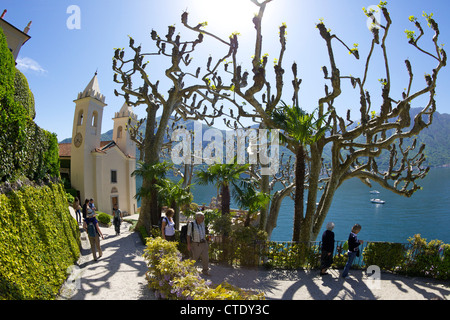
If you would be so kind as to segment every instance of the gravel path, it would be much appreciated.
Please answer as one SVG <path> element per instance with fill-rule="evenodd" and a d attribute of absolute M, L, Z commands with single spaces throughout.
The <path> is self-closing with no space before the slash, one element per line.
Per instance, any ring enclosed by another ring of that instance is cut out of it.
<path fill-rule="evenodd" d="M 406 277 L 382 272 L 378 280 L 374 280 L 367 276 L 365 271 L 357 270 L 351 270 L 348 278 L 344 280 L 340 276 L 341 270 L 330 270 L 327 276 L 319 276 L 318 271 L 298 270 L 273 270 L 238 268 L 212 264 L 210 271 L 211 275 L 209 279 L 214 283 L 218 284 L 224 281 L 242 288 L 265 293 L 266 299 L 271 300 L 450 300 L 450 281 L 443 282 L 430 279 Z M 155 300 L 154 294 L 148 289 L 145 277 L 147 266 L 142 256 L 144 247 L 137 233 L 128 231 L 130 225 L 124 222 L 121 227 L 121 235 L 115 236 L 114 227 L 101 228 L 106 240 L 101 240 L 101 247 L 103 251 L 103 255 L 96 263 L 93 259 L 85 232 L 81 234 L 82 244 L 82 255 L 78 263 L 68 280 L 61 290 L 61 299 L 80 300 Z M 70 278 L 77 278 L 74 282 Z"/>

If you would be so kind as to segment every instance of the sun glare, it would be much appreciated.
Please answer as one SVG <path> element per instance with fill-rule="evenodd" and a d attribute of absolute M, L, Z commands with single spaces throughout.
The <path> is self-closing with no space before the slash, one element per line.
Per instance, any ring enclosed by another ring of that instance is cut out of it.
<path fill-rule="evenodd" d="M 242 34 L 252 32 L 253 28 L 252 18 L 258 12 L 259 8 L 249 0 L 194 0 L 187 9 L 190 14 L 190 18 L 202 19 L 202 21 L 194 21 L 197 23 L 204 22 L 208 22 L 208 30 L 219 33 L 224 36 L 228 36 L 232 33 L 237 32 Z"/>

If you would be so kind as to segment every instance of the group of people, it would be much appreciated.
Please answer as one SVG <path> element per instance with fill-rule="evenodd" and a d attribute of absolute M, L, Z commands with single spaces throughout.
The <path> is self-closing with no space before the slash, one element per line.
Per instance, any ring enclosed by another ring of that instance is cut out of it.
<path fill-rule="evenodd" d="M 94 199 L 86 199 L 82 207 L 77 196 L 74 201 L 73 205 L 76 215 L 76 220 L 79 225 L 83 224 L 83 228 L 87 233 L 91 248 L 91 251 L 95 262 L 103 255 L 101 248 L 100 243 L 100 237 L 104 240 L 104 236 L 102 233 L 96 218 L 97 215 L 95 211 L 97 210 L 94 203 Z M 115 228 L 116 235 L 120 235 L 120 226 L 123 218 L 121 210 L 118 207 L 116 203 L 113 207 L 113 224 Z M 98 251 L 98 257 L 96 256 Z"/>
<path fill-rule="evenodd" d="M 209 276 L 209 257 L 208 253 L 209 247 L 207 239 L 207 230 L 204 221 L 205 217 L 203 212 L 200 211 L 195 214 L 195 220 L 187 225 L 187 248 L 193 260 L 197 260 L 201 259 L 202 263 L 202 273 Z M 328 275 L 327 270 L 331 267 L 333 260 L 333 254 L 335 242 L 333 230 L 335 226 L 333 222 L 328 222 L 326 229 L 322 236 L 321 270 L 319 275 Z M 360 224 L 354 224 L 348 238 L 348 260 L 343 270 L 342 277 L 346 278 L 355 258 L 360 255 L 359 247 L 364 241 L 358 240 L 357 235 L 362 228 Z M 173 219 L 174 213 L 174 209 L 168 209 L 165 215 L 162 219 L 161 228 L 162 238 L 171 241 L 175 241 L 175 224 Z"/>
<path fill-rule="evenodd" d="M 202 273 L 209 276 L 209 256 L 208 252 L 209 248 L 207 237 L 206 229 L 204 221 L 205 217 L 203 212 L 200 211 L 195 214 L 195 220 L 187 225 L 187 248 L 193 260 L 202 260 Z M 97 260 L 96 250 L 101 258 L 102 252 L 100 245 L 100 237 L 104 238 L 97 221 L 95 211 L 94 199 L 86 199 L 84 205 L 80 207 L 78 198 L 76 198 L 73 206 L 76 213 L 77 222 L 81 225 L 81 212 L 83 217 L 83 228 L 87 231 L 92 252 L 95 262 Z M 334 237 L 334 222 L 329 222 L 322 236 L 321 270 L 319 275 L 327 275 L 327 269 L 329 269 L 333 261 L 333 254 L 335 242 Z M 355 257 L 359 256 L 359 247 L 364 241 L 358 240 L 357 235 L 361 229 L 360 224 L 355 224 L 352 229 L 348 239 L 348 259 L 341 277 L 346 278 L 353 263 Z M 168 241 L 175 241 L 175 233 L 174 210 L 169 208 L 162 219 L 161 228 L 162 238 Z M 115 204 L 113 210 L 113 223 L 115 227 L 116 235 L 120 235 L 120 226 L 123 217 L 121 212 Z"/>
<path fill-rule="evenodd" d="M 329 222 L 322 236 L 322 245 L 321 264 L 321 268 L 320 275 L 328 275 L 327 270 L 331 265 L 333 261 L 334 241 L 334 232 L 332 231 L 334 228 L 334 222 Z M 348 259 L 343 271 L 342 277 L 347 279 L 350 268 L 352 265 L 355 258 L 360 255 L 359 247 L 363 242 L 363 240 L 358 240 L 357 235 L 360 231 L 362 227 L 358 224 L 355 224 L 352 228 L 347 241 L 348 247 Z"/>
<path fill-rule="evenodd" d="M 202 263 L 202 273 L 205 275 L 209 275 L 209 256 L 208 252 L 209 248 L 207 236 L 207 230 L 204 221 L 205 217 L 203 212 L 200 211 L 195 214 L 195 220 L 187 224 L 187 249 L 193 260 L 197 260 L 201 259 Z M 174 213 L 173 209 L 169 208 L 166 212 L 164 217 L 162 217 L 161 228 L 162 238 L 168 241 L 175 241 L 175 224 L 173 219 Z"/>

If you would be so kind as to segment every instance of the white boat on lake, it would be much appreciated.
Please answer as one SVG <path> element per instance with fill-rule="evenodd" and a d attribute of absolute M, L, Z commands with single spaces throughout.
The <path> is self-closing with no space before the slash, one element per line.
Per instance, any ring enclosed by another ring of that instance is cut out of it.
<path fill-rule="evenodd" d="M 369 192 L 372 194 L 379 194 L 380 192 L 376 190 L 373 190 Z"/>
<path fill-rule="evenodd" d="M 378 199 L 371 199 L 371 202 L 377 204 L 384 204 L 385 202 L 384 200 Z"/>

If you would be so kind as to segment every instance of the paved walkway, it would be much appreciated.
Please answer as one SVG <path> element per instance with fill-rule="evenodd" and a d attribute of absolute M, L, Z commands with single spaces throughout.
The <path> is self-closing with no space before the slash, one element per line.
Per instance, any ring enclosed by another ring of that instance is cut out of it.
<path fill-rule="evenodd" d="M 126 223 L 122 223 L 120 236 L 116 236 L 113 226 L 106 228 L 101 227 L 102 232 L 105 237 L 100 243 L 104 255 L 97 261 L 93 260 L 89 242 L 86 232 L 82 229 L 81 238 L 82 245 L 81 256 L 78 262 L 79 269 L 75 267 L 69 279 L 76 278 L 75 282 L 67 281 L 61 292 L 62 299 L 79 300 L 155 300 L 153 293 L 147 287 L 147 282 L 145 278 L 145 274 L 148 269 L 145 261 L 142 256 L 145 247 L 142 243 L 138 234 L 129 231 L 130 224 Z"/>
<path fill-rule="evenodd" d="M 209 278 L 213 283 L 218 284 L 224 281 L 242 288 L 265 293 L 266 299 L 271 300 L 424 300 L 450 300 L 450 282 L 441 282 L 430 279 L 405 277 L 388 273 L 381 273 L 380 280 L 375 281 L 366 276 L 365 271 L 351 269 L 349 278 L 345 280 L 339 277 L 342 270 L 330 270 L 330 275 L 322 277 L 318 275 L 318 271 L 298 270 L 274 270 L 235 268 L 219 265 L 211 265 L 211 274 Z M 79 269 L 75 268 L 76 285 L 72 282 L 62 288 L 62 299 L 81 300 L 109 300 L 113 299 L 128 300 L 155 300 L 154 294 L 147 288 L 145 277 L 147 266 L 142 256 L 144 247 L 137 233 L 133 233 L 128 230 L 129 224 L 123 223 L 121 227 L 121 236 L 115 236 L 114 227 L 101 229 L 106 238 L 100 242 L 104 254 L 97 262 L 93 261 L 89 243 L 84 232 L 82 234 L 82 255 L 79 261 Z"/>

